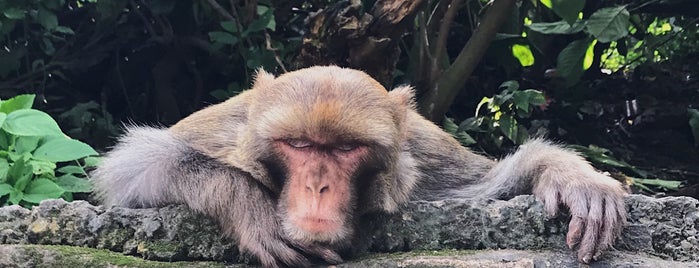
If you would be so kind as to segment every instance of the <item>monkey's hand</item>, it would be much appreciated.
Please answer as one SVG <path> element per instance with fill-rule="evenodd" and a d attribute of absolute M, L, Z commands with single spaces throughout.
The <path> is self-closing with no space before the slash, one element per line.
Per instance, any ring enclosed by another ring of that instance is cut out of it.
<path fill-rule="evenodd" d="M 625 191 L 619 182 L 594 170 L 586 163 L 576 163 L 563 169 L 555 168 L 546 168 L 541 175 L 540 179 L 533 189 L 534 194 L 543 201 L 548 216 L 555 216 L 558 211 L 559 205 L 563 204 L 568 207 L 572 218 L 569 224 L 569 230 L 567 236 L 567 244 L 571 249 L 578 245 L 578 260 L 583 263 L 588 263 L 599 258 L 602 252 L 610 247 L 626 223 L 626 212 L 624 202 Z"/>

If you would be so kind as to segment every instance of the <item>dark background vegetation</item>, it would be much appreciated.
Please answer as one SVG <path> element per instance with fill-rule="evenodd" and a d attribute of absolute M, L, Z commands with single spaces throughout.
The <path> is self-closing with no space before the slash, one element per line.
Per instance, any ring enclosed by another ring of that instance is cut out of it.
<path fill-rule="evenodd" d="M 336 1 L 206 0 L 184 1 L 158 0 L 0 0 L 0 97 L 4 100 L 19 94 L 36 94 L 35 108 L 51 113 L 65 133 L 104 152 L 119 133 L 122 122 L 167 126 L 205 106 L 219 102 L 246 89 L 255 70 L 260 67 L 277 74 L 317 64 L 332 64 L 365 70 L 388 88 L 407 83 L 415 85 L 421 112 L 473 148 L 498 158 L 528 137 L 541 135 L 573 145 L 600 169 L 627 183 L 633 191 L 651 194 L 680 194 L 699 197 L 699 62 L 699 7 L 694 0 L 494 0 L 393 0 Z"/>

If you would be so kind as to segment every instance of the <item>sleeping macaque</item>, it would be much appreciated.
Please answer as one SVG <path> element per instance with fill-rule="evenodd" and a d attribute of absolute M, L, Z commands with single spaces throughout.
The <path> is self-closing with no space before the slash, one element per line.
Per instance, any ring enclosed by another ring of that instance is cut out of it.
<path fill-rule="evenodd" d="M 344 261 L 338 253 L 350 247 L 360 215 L 370 212 L 394 212 L 410 200 L 509 198 L 515 195 L 532 193 L 543 202 L 548 213 L 555 216 L 560 204 L 567 206 L 572 216 L 566 241 L 571 248 L 577 246 L 579 261 L 586 263 L 595 260 L 612 244 L 627 219 L 623 199 L 625 192 L 620 183 L 598 172 L 581 157 L 552 143 L 539 139 L 529 141 L 513 154 L 496 163 L 463 147 L 447 133 L 418 114 L 414 106 L 413 91 L 408 85 L 388 91 L 362 71 L 329 66 L 303 69 L 276 77 L 263 71 L 258 72 L 252 89 L 224 102 L 198 111 L 169 128 L 130 127 L 94 173 L 96 192 L 105 204 L 137 208 L 182 203 L 194 210 L 217 219 L 226 235 L 238 241 L 240 250 L 255 257 L 265 267 L 292 266 L 308 266 L 311 259 L 319 259 L 331 264 Z"/>

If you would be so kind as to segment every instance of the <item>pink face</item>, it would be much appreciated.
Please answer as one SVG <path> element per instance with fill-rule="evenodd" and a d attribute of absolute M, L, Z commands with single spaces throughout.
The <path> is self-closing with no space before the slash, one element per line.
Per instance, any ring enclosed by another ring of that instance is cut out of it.
<path fill-rule="evenodd" d="M 283 223 L 286 233 L 292 238 L 303 241 L 319 241 L 330 242 L 338 240 L 350 234 L 351 228 L 347 223 L 347 211 L 352 207 L 352 177 L 368 150 L 367 146 L 358 143 L 348 142 L 321 143 L 308 139 L 284 139 L 275 141 L 275 146 L 278 152 L 282 155 L 287 167 L 287 178 L 285 192 L 282 196 L 286 205 L 286 216 Z"/>

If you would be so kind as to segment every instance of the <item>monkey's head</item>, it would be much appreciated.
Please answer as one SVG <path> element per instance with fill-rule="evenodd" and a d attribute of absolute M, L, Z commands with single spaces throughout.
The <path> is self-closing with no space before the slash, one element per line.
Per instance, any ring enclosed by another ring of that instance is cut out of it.
<path fill-rule="evenodd" d="M 248 168 L 266 174 L 267 181 L 260 182 L 270 189 L 270 194 L 278 196 L 278 213 L 286 234 L 292 239 L 306 243 L 315 242 L 331 244 L 340 243 L 353 234 L 355 219 L 361 213 L 379 210 L 392 211 L 407 200 L 407 195 L 414 182 L 401 181 L 399 168 L 404 168 L 406 162 L 401 160 L 400 149 L 406 136 L 404 123 L 409 109 L 413 109 L 413 93 L 410 87 L 402 87 L 389 92 L 377 82 L 363 72 L 331 66 L 309 68 L 275 77 L 263 71 L 258 72 L 253 91 L 248 118 L 251 122 L 241 141 L 241 150 L 245 150 L 257 166 Z"/>

